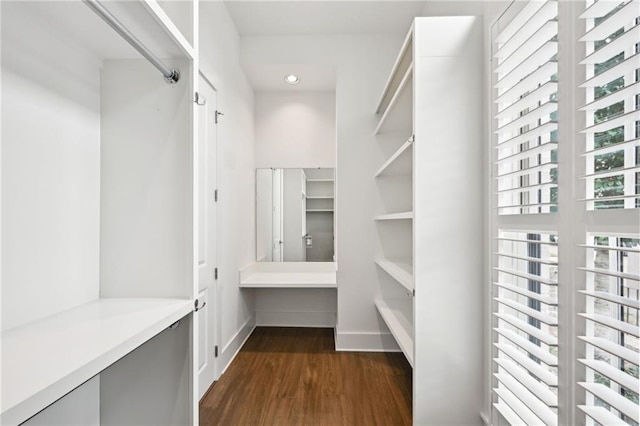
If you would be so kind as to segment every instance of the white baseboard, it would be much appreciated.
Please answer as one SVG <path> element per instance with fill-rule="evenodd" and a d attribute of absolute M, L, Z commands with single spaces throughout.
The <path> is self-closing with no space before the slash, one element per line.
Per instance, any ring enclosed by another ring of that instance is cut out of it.
<path fill-rule="evenodd" d="M 240 328 L 230 340 L 223 348 L 220 353 L 217 363 L 220 369 L 219 371 L 218 378 L 224 373 L 253 331 L 256 326 L 254 317 L 250 317 Z"/>
<path fill-rule="evenodd" d="M 401 351 L 394 338 L 390 333 L 362 332 L 341 332 L 336 330 L 335 337 L 336 351 L 351 351 L 374 352 L 399 352 Z"/>
<path fill-rule="evenodd" d="M 336 312 L 317 312 L 301 311 L 297 312 L 283 311 L 256 311 L 256 326 L 265 326 L 298 327 L 314 327 L 331 328 L 336 326 Z"/>

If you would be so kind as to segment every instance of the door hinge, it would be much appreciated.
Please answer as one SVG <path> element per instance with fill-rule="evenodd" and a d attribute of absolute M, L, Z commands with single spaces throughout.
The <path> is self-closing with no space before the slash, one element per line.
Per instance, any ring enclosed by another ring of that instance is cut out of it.
<path fill-rule="evenodd" d="M 215 112 L 215 124 L 218 124 L 219 120 L 219 116 L 223 116 L 224 114 L 221 112 L 217 110 Z"/>
<path fill-rule="evenodd" d="M 214 279 L 217 280 L 218 278 L 218 268 L 216 268 L 218 267 L 214 268 Z"/>
<path fill-rule="evenodd" d="M 197 105 L 202 106 L 206 105 L 207 102 L 205 98 L 201 96 L 198 92 L 195 92 L 194 101 Z"/>
<path fill-rule="evenodd" d="M 217 202 L 218 200 L 218 191 L 216 188 L 214 191 L 214 201 Z"/>
<path fill-rule="evenodd" d="M 218 345 L 215 345 L 214 348 L 214 357 L 216 357 L 217 359 L 218 355 Z"/>

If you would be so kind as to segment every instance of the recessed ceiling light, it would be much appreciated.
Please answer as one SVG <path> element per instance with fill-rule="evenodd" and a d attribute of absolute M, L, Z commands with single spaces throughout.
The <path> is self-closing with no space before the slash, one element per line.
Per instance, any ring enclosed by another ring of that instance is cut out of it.
<path fill-rule="evenodd" d="M 298 83 L 300 79 L 299 78 L 298 76 L 291 74 L 289 74 L 284 77 L 284 81 L 289 84 L 294 85 Z"/>

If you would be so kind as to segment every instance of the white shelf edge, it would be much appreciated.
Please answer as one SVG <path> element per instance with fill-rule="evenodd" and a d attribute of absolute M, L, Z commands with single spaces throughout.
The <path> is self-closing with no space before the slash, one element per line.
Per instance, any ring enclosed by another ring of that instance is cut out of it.
<path fill-rule="evenodd" d="M 414 347 L 413 338 L 413 325 L 405 319 L 411 312 L 411 305 L 412 301 L 409 299 L 389 299 L 385 300 L 379 299 L 375 299 L 375 306 L 382 317 L 411 366 L 413 367 L 413 351 Z"/>
<path fill-rule="evenodd" d="M 378 221 L 395 220 L 410 220 L 414 218 L 414 214 L 412 210 L 408 212 L 404 212 L 388 214 L 378 215 L 374 217 L 374 220 Z"/>
<path fill-rule="evenodd" d="M 307 209 L 306 211 L 307 213 L 312 212 L 310 213 L 321 212 L 334 212 L 334 209 Z"/>
<path fill-rule="evenodd" d="M 406 87 L 408 82 L 412 77 L 414 62 L 412 61 L 409 65 L 398 87 L 390 101 L 386 109 L 383 113 L 374 131 L 374 135 L 378 135 L 383 125 L 388 117 L 390 113 L 393 109 L 401 94 Z"/>
<path fill-rule="evenodd" d="M 306 179 L 306 182 L 334 182 L 335 180 L 336 179 L 322 178 L 317 178 L 313 179 L 313 178 L 311 179 Z"/>
<path fill-rule="evenodd" d="M 315 288 L 337 288 L 337 283 L 293 283 L 289 284 L 275 283 L 240 283 L 239 287 L 242 288 L 294 288 L 298 289 L 302 288 L 306 288 L 310 289 Z"/>
<path fill-rule="evenodd" d="M 23 422 L 102 371 L 158 334 L 193 310 L 193 301 L 186 299 L 100 299 L 2 333 L 3 378 L 2 383 L 2 424 L 18 424 Z"/>
<path fill-rule="evenodd" d="M 373 177 L 380 177 L 385 171 L 388 168 L 410 148 L 414 145 L 411 137 L 409 140 L 405 141 L 399 149 L 391 155 L 391 156 L 380 168 Z"/>
<path fill-rule="evenodd" d="M 398 70 L 401 62 L 413 37 L 414 29 L 414 23 L 412 22 L 411 26 L 403 42 L 402 46 L 398 55 L 395 61 L 391 72 L 385 85 L 376 107 L 376 114 L 379 113 L 382 106 L 382 103 L 386 96 L 389 91 L 390 86 L 394 76 Z"/>
<path fill-rule="evenodd" d="M 412 293 L 415 288 L 415 283 L 413 274 L 408 272 L 407 269 L 412 269 L 408 262 L 394 261 L 383 258 L 378 258 L 374 262 L 400 284 Z"/>
<path fill-rule="evenodd" d="M 307 199 L 334 199 L 334 196 L 306 196 Z"/>

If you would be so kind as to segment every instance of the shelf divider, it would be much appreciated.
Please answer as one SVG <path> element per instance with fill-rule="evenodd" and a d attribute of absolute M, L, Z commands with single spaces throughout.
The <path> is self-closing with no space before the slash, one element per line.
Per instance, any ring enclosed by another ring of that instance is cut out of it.
<path fill-rule="evenodd" d="M 388 214 L 378 215 L 374 217 L 374 220 L 378 221 L 395 220 L 410 220 L 414 218 L 413 210 L 408 212 L 404 212 L 394 213 Z"/>
<path fill-rule="evenodd" d="M 413 367 L 413 355 L 414 347 L 413 336 L 414 332 L 413 327 L 413 309 L 412 305 L 413 301 L 410 299 L 376 299 L 375 306 L 382 317 L 411 366 Z"/>

